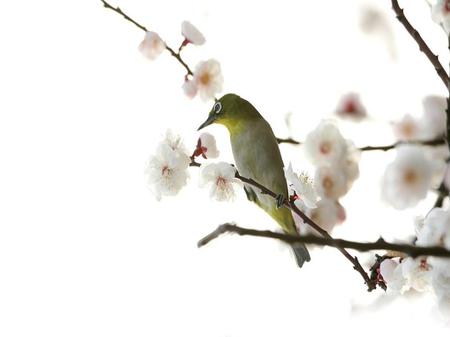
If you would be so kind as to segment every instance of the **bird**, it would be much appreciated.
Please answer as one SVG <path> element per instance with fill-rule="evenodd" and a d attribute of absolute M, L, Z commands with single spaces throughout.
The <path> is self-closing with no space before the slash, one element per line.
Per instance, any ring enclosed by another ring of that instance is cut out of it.
<path fill-rule="evenodd" d="M 244 184 L 244 188 L 247 198 L 261 208 L 276 221 L 286 234 L 299 235 L 291 211 L 285 207 L 280 207 L 288 197 L 288 188 L 284 172 L 284 166 L 277 140 L 270 125 L 250 102 L 233 93 L 229 93 L 216 100 L 205 121 L 197 130 L 200 130 L 211 124 L 217 124 L 225 126 L 229 132 L 232 151 L 238 173 L 244 177 L 252 179 L 277 194 L 277 200 L 248 184 Z M 292 246 L 298 267 L 302 267 L 305 262 L 310 261 L 310 254 L 304 244 L 299 243 Z"/>

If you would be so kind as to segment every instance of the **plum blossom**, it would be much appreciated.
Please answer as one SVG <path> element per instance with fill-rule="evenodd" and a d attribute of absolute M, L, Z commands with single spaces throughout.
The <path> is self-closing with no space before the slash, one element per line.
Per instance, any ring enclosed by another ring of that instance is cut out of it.
<path fill-rule="evenodd" d="M 304 146 L 306 154 L 311 162 L 316 165 L 330 165 L 340 160 L 345 153 L 346 147 L 346 142 L 339 131 L 335 124 L 329 121 L 322 121 L 315 129 L 307 135 Z"/>
<path fill-rule="evenodd" d="M 347 193 L 348 189 L 347 178 L 345 174 L 342 170 L 336 169 L 333 167 L 329 167 L 325 166 L 317 169 L 314 180 L 316 181 L 317 185 L 317 190 L 320 197 L 325 198 L 333 199 L 337 200 L 338 199 Z"/>
<path fill-rule="evenodd" d="M 192 24 L 188 21 L 183 21 L 181 26 L 181 30 L 182 34 L 185 38 L 185 41 L 187 41 L 187 43 L 191 43 L 199 46 L 204 44 L 206 40 L 205 39 L 202 33 Z"/>
<path fill-rule="evenodd" d="M 222 162 L 217 163 L 213 163 L 201 166 L 200 173 L 200 179 L 199 181 L 200 187 L 210 186 L 210 197 L 218 201 L 225 201 L 234 200 L 236 195 L 234 185 L 238 184 L 239 185 L 242 183 L 236 177 L 235 179 L 236 169 L 228 163 Z"/>
<path fill-rule="evenodd" d="M 206 132 L 201 134 L 198 140 L 196 149 L 193 154 L 195 157 L 200 156 L 201 156 L 206 159 L 213 159 L 218 157 L 220 152 L 217 148 L 216 143 L 214 136 L 209 133 L 206 133 Z"/>
<path fill-rule="evenodd" d="M 450 32 L 450 0 L 437 0 L 437 2 L 432 6 L 431 11 L 432 19 L 437 23 L 442 25 L 447 34 Z"/>
<path fill-rule="evenodd" d="M 414 206 L 427 195 L 428 190 L 431 184 L 433 167 L 433 163 L 427 160 L 421 148 L 408 145 L 402 145 L 397 148 L 397 156 L 393 162 L 388 165 L 385 171 L 382 182 L 382 195 L 385 201 L 397 209 L 403 209 Z"/>
<path fill-rule="evenodd" d="M 154 60 L 165 50 L 166 46 L 164 42 L 156 32 L 151 31 L 147 31 L 145 34 L 144 40 L 141 42 L 138 48 L 143 55 L 150 60 Z"/>
<path fill-rule="evenodd" d="M 430 290 L 431 286 L 431 272 L 432 268 L 425 258 L 415 258 L 407 257 L 402 260 L 401 264 L 403 277 L 404 277 L 406 281 L 406 286 L 401 290 L 405 291 L 411 289 L 413 289 L 419 292 Z"/>
<path fill-rule="evenodd" d="M 304 171 L 299 175 L 294 173 L 291 162 L 286 170 L 285 168 L 285 176 L 291 190 L 294 202 L 298 208 L 304 211 L 308 208 L 311 209 L 316 208 L 317 199 L 318 199 L 315 189 L 314 183 L 308 175 Z"/>
<path fill-rule="evenodd" d="M 150 157 L 145 171 L 146 173 L 149 187 L 158 201 L 161 200 L 162 196 L 174 196 L 186 185 L 188 177 L 188 170 L 190 159 L 185 150 L 180 138 L 168 132 L 165 138 L 158 146 L 155 154 Z"/>
<path fill-rule="evenodd" d="M 200 62 L 196 67 L 194 73 L 192 81 L 189 85 L 190 86 L 194 85 L 203 102 L 214 98 L 215 94 L 222 92 L 223 78 L 221 71 L 220 63 L 213 59 L 209 60 Z M 184 88 L 186 93 L 193 93 L 194 91 L 193 87 L 187 88 L 189 89 Z"/>
<path fill-rule="evenodd" d="M 355 121 L 360 121 L 367 117 L 366 109 L 361 102 L 359 95 L 355 93 L 349 93 L 341 97 L 335 112 L 339 117 Z"/>

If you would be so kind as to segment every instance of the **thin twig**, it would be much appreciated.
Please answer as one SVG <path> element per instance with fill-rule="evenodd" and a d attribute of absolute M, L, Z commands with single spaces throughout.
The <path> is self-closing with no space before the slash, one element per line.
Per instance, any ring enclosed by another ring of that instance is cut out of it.
<path fill-rule="evenodd" d="M 435 69 L 438 75 L 441 79 L 447 89 L 449 85 L 449 77 L 446 71 L 440 62 L 438 56 L 434 54 L 423 39 L 415 28 L 411 24 L 405 16 L 402 7 L 401 9 L 397 0 L 391 0 L 392 4 L 392 8 L 396 14 L 396 18 L 401 22 L 404 27 L 416 42 L 418 44 L 419 48 L 427 57 Z"/>
<path fill-rule="evenodd" d="M 131 22 L 139 28 L 145 32 L 148 32 L 147 28 L 136 21 L 126 14 L 118 7 L 114 7 L 104 0 L 100 0 L 103 4 L 105 8 L 110 9 L 115 12 L 122 16 L 127 20 Z M 174 51 L 174 50 L 165 43 L 165 47 L 174 58 L 186 69 L 187 75 L 193 76 L 193 73 L 189 67 L 180 55 L 181 54 Z"/>
<path fill-rule="evenodd" d="M 440 246 L 434 246 L 424 247 L 406 244 L 390 243 L 381 238 L 373 242 L 360 242 L 341 239 L 328 238 L 311 235 L 300 236 L 266 230 L 258 230 L 241 227 L 234 224 L 225 223 L 219 226 L 212 232 L 203 238 L 198 243 L 198 247 L 202 247 L 225 233 L 235 233 L 239 235 L 251 236 L 277 239 L 290 244 L 299 243 L 312 244 L 321 246 L 325 246 L 345 248 L 357 250 L 363 252 L 379 250 L 390 250 L 403 253 L 411 257 L 428 256 L 443 257 L 450 258 L 450 251 Z"/>

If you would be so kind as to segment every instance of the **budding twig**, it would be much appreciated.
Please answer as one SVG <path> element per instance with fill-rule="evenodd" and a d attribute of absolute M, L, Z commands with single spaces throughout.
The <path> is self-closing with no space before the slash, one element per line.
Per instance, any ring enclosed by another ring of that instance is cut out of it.
<path fill-rule="evenodd" d="M 143 31 L 148 32 L 147 28 L 136 21 L 126 14 L 118 7 L 114 7 L 104 0 L 100 0 L 103 4 L 105 8 L 110 9 L 115 12 L 122 16 L 127 20 L 131 22 Z M 165 42 L 165 47 L 174 58 L 186 69 L 187 75 L 193 76 L 193 73 L 190 68 L 182 58 L 180 54 L 181 48 L 180 49 L 178 53 L 174 51 L 174 49 L 170 47 Z"/>
<path fill-rule="evenodd" d="M 419 48 L 427 57 L 435 69 L 438 75 L 441 79 L 447 89 L 450 82 L 449 77 L 446 71 L 440 62 L 438 56 L 434 54 L 420 35 L 417 30 L 413 27 L 409 21 L 405 16 L 402 7 L 401 9 L 397 0 L 391 0 L 392 4 L 392 8 L 396 14 L 396 17 L 416 42 L 418 44 Z"/>

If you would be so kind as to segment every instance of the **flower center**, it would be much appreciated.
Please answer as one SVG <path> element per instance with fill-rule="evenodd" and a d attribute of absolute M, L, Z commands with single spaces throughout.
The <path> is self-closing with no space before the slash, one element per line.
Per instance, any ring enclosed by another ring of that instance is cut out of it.
<path fill-rule="evenodd" d="M 206 72 L 204 73 L 199 77 L 199 81 L 203 86 L 207 86 L 209 83 L 211 79 L 210 73 Z"/>
<path fill-rule="evenodd" d="M 166 177 L 169 176 L 170 172 L 170 168 L 169 170 L 168 166 L 164 166 L 161 171 L 162 175 L 162 176 Z"/>
<path fill-rule="evenodd" d="M 413 123 L 405 123 L 402 127 L 401 129 L 403 134 L 406 138 L 412 138 L 414 135 L 415 127 Z"/>
<path fill-rule="evenodd" d="M 404 174 L 403 179 L 404 177 L 404 182 L 410 185 L 414 184 L 417 180 L 418 177 L 417 176 L 416 172 L 413 170 L 407 170 Z"/>
<path fill-rule="evenodd" d="M 320 146 L 320 152 L 325 155 L 327 155 L 331 150 L 331 144 L 328 142 L 323 142 Z"/>
<path fill-rule="evenodd" d="M 334 184 L 331 178 L 329 177 L 325 177 L 322 182 L 322 184 L 325 190 L 328 191 L 332 189 Z"/>
<path fill-rule="evenodd" d="M 450 0 L 446 0 L 443 8 L 445 13 L 449 13 L 450 11 Z"/>
<path fill-rule="evenodd" d="M 344 106 L 344 111 L 349 114 L 355 114 L 357 111 L 355 102 L 352 100 L 350 100 L 346 102 Z"/>
<path fill-rule="evenodd" d="M 220 176 L 218 178 L 217 176 L 216 184 L 219 188 L 223 189 L 226 185 L 226 179 Z"/>

